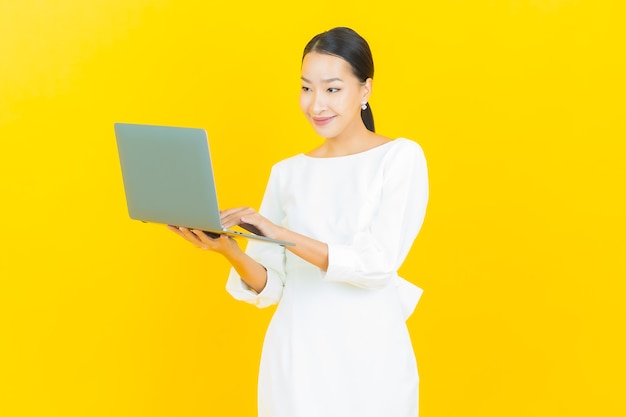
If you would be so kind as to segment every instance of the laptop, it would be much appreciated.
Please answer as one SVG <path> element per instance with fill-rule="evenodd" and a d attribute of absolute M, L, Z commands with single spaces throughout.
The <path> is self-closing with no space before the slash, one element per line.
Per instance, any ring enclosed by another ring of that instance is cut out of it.
<path fill-rule="evenodd" d="M 114 126 L 128 212 L 131 219 L 147 222 L 165 224 L 201 230 L 213 237 L 223 234 L 230 236 L 247 238 L 287 246 L 294 246 L 294 243 L 264 237 L 254 226 L 247 224 L 239 225 L 248 232 L 224 228 L 221 222 L 207 133 L 204 129 L 196 128 L 123 123 L 115 123 Z"/>

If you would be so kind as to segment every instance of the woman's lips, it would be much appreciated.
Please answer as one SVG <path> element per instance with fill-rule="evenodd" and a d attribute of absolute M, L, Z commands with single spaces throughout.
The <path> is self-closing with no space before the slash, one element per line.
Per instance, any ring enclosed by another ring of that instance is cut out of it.
<path fill-rule="evenodd" d="M 313 123 L 317 126 L 324 126 L 328 124 L 333 120 L 334 116 L 330 116 L 332 117 L 312 117 Z"/>

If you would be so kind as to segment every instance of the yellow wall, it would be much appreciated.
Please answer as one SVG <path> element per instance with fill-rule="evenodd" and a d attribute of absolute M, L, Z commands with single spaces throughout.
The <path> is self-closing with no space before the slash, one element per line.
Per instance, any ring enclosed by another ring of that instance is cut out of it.
<path fill-rule="evenodd" d="M 0 7 L 0 112 L 2 224 L 0 288 L 0 416 L 254 416 L 257 367 L 264 330 L 272 312 L 237 303 L 223 291 L 228 265 L 216 255 L 195 250 L 161 227 L 130 221 L 126 212 L 112 124 L 123 121 L 206 127 L 211 137 L 222 207 L 259 203 L 270 164 L 318 143 L 298 109 L 300 52 L 308 38 L 337 24 L 352 26 L 370 40 L 377 66 L 373 104 L 378 130 L 385 135 L 410 137 L 421 143 L 429 160 L 432 194 L 425 226 L 401 273 L 425 289 L 425 295 L 409 323 L 421 369 L 421 416 L 626 416 L 624 340 L 626 287 L 625 108 L 624 8 L 618 0 L 477 0 L 317 2 L 278 7 L 256 1 L 222 2 L 155 0 L 3 1 Z"/>

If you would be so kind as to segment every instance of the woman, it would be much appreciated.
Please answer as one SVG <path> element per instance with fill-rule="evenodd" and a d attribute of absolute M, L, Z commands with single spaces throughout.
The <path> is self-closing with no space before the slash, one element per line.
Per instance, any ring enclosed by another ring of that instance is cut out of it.
<path fill-rule="evenodd" d="M 306 46 L 303 55 L 300 106 L 315 130 L 324 140 L 319 147 L 280 162 L 273 167 L 259 213 L 248 207 L 228 209 L 221 213 L 225 228 L 248 223 L 259 229 L 265 236 L 295 243 L 293 247 L 250 241 L 244 253 L 233 239 L 224 236 L 212 239 L 200 231 L 177 228 L 171 229 L 198 247 L 219 252 L 233 264 L 226 288 L 236 298 L 262 307 L 279 303 L 266 335 L 260 367 L 258 403 L 260 417 L 415 417 L 418 413 L 418 377 L 414 354 L 405 322 L 417 303 L 421 290 L 399 277 L 397 273 L 422 225 L 428 197 L 427 171 L 423 152 L 415 142 L 402 138 L 392 140 L 376 133 L 368 100 L 372 92 L 373 63 L 368 43 L 350 28 L 336 28 L 315 36 Z"/>

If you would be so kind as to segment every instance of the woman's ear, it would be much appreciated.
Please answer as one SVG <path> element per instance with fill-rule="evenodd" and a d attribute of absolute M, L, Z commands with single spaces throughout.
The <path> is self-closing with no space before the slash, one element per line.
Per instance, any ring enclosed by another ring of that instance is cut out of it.
<path fill-rule="evenodd" d="M 367 102 L 371 96 L 373 84 L 373 79 L 371 78 L 367 78 L 363 84 L 362 86 L 363 92 L 362 102 Z"/>

